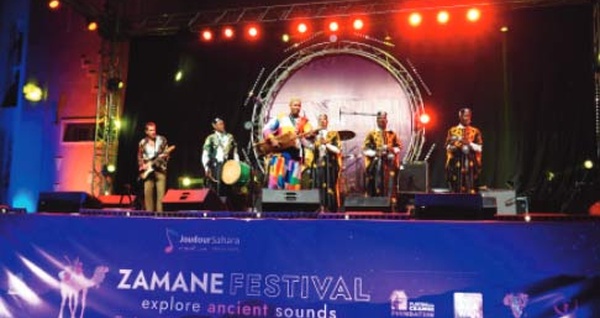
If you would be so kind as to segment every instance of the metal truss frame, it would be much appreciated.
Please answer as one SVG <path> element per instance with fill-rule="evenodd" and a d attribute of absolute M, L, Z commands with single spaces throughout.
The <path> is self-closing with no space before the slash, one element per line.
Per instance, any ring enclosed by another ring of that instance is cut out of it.
<path fill-rule="evenodd" d="M 380 48 L 364 43 L 346 40 L 334 42 L 330 41 L 317 43 L 297 51 L 282 62 L 271 72 L 264 82 L 256 95 L 252 117 L 252 127 L 251 136 L 248 147 L 252 149 L 252 154 L 257 167 L 263 171 L 262 157 L 253 146 L 257 142 L 262 139 L 262 130 L 278 93 L 288 79 L 298 70 L 316 58 L 341 54 L 359 56 L 378 64 L 387 70 L 399 84 L 408 96 L 412 118 L 424 112 L 424 106 L 418 83 L 401 63 L 388 52 Z M 420 156 L 425 139 L 425 130 L 423 126 L 417 127 L 414 120 L 411 121 L 412 133 L 405 157 L 403 161 L 408 162 L 417 160 Z"/>
<path fill-rule="evenodd" d="M 184 30 L 197 31 L 203 28 L 227 25 L 231 26 L 248 23 L 271 23 L 302 19 L 321 19 L 361 15 L 366 16 L 376 16 L 418 10 L 427 10 L 476 6 L 495 6 L 510 9 L 519 9 L 531 7 L 552 6 L 591 3 L 592 0 L 503 0 L 455 1 L 451 4 L 440 4 L 439 1 L 429 0 L 384 1 L 346 0 L 339 0 L 335 1 L 328 1 L 261 6 L 218 9 L 182 12 L 178 13 L 162 13 L 155 15 L 148 15 L 131 21 L 130 35 L 136 36 L 143 35 L 168 35 Z"/>

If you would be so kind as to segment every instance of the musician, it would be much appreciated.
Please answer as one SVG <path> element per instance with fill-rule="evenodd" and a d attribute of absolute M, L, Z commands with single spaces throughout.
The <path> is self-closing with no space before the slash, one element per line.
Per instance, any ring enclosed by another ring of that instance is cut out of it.
<path fill-rule="evenodd" d="M 169 157 L 168 144 L 167 139 L 163 136 L 157 135 L 156 124 L 153 122 L 147 122 L 145 126 L 145 137 L 139 142 L 138 149 L 138 164 L 140 175 L 144 177 L 146 171 L 153 171 L 145 178 L 142 177 L 144 188 L 144 202 L 146 211 L 154 211 L 163 212 L 163 206 L 162 201 L 166 189 L 167 165 Z"/>
<path fill-rule="evenodd" d="M 327 211 L 334 212 L 338 210 L 340 200 L 339 195 L 339 189 L 338 180 L 341 164 L 341 139 L 338 132 L 328 130 L 328 117 L 325 113 L 318 116 L 319 126 L 314 143 L 314 148 L 316 171 L 316 184 L 320 191 L 321 207 L 323 211 Z"/>
<path fill-rule="evenodd" d="M 268 159 L 268 178 L 267 187 L 270 189 L 276 189 L 299 190 L 301 187 L 300 183 L 302 170 L 302 164 L 304 156 L 303 147 L 307 145 L 306 138 L 312 135 L 312 128 L 306 117 L 300 115 L 302 104 L 300 98 L 291 98 L 289 105 L 290 113 L 280 115 L 271 119 L 263 128 L 263 136 L 265 140 L 273 146 L 276 151 Z M 297 137 L 291 139 L 291 145 L 280 143 L 280 137 L 291 134 Z"/>
<path fill-rule="evenodd" d="M 472 115 L 471 109 L 467 108 L 461 108 L 458 113 L 459 119 L 459 124 L 450 128 L 448 131 L 446 141 L 446 177 L 450 190 L 457 193 L 476 193 L 478 188 L 478 181 L 482 166 L 482 146 L 483 144 L 482 135 L 479 129 L 471 125 Z"/>
<path fill-rule="evenodd" d="M 226 132 L 225 128 L 225 124 L 222 119 L 217 117 L 212 121 L 212 125 L 214 132 L 207 137 L 203 145 L 202 158 L 202 163 L 208 183 L 209 187 L 221 196 L 228 196 L 228 186 L 221 182 L 222 169 L 225 162 L 232 159 L 239 162 L 239 157 L 237 149 L 237 144 L 232 134 Z"/>
<path fill-rule="evenodd" d="M 365 157 L 365 174 L 367 195 L 372 196 L 387 196 L 395 200 L 396 176 L 399 169 L 400 155 L 402 147 L 401 142 L 394 131 L 387 130 L 387 112 L 379 111 L 376 116 L 377 129 L 368 133 L 363 144 L 363 153 Z"/>

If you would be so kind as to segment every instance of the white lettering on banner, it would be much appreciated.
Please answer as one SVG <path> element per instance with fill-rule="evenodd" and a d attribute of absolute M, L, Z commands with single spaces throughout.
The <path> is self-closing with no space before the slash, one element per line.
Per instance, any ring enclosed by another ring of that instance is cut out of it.
<path fill-rule="evenodd" d="M 200 291 L 206 294 L 223 294 L 223 273 L 204 273 L 200 276 L 193 272 L 189 272 L 189 277 L 182 272 L 178 272 L 174 279 L 170 280 L 172 276 L 170 272 L 166 272 L 161 275 L 153 271 L 150 277 L 150 283 L 148 283 L 147 275 L 141 269 L 137 274 L 131 284 L 133 269 L 120 269 L 119 272 L 121 279 L 117 287 L 119 289 L 131 289 L 135 290 L 140 289 L 153 291 L 160 290 L 167 292 L 178 292 L 193 293 Z"/>
<path fill-rule="evenodd" d="M 343 276 L 336 277 L 328 276 L 321 278 L 317 276 L 293 275 L 282 275 L 280 276 L 271 274 L 265 276 L 257 274 L 231 273 L 229 283 L 229 294 L 235 296 L 245 291 L 245 296 L 249 296 L 258 297 L 263 295 L 270 298 L 280 297 L 283 290 L 285 298 L 298 298 L 307 299 L 315 293 L 319 300 L 339 300 L 364 302 L 368 302 L 371 298 L 370 294 L 364 292 L 362 278 L 355 276 L 351 289 Z"/>

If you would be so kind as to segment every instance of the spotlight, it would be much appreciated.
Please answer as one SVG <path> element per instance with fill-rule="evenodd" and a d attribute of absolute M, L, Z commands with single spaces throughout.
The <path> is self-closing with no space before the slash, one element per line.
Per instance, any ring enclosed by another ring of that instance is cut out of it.
<path fill-rule="evenodd" d="M 251 39 L 252 38 L 257 38 L 257 37 L 259 33 L 258 28 L 255 26 L 250 26 L 247 30 L 247 32 Z"/>
<path fill-rule="evenodd" d="M 358 31 L 358 30 L 362 30 L 364 26 L 364 23 L 362 19 L 361 19 L 358 18 L 353 21 L 353 28 Z"/>
<path fill-rule="evenodd" d="M 593 161 L 588 159 L 584 161 L 583 166 L 585 169 L 590 170 L 594 167 L 594 165 Z"/>
<path fill-rule="evenodd" d="M 283 34 L 282 37 L 282 41 L 286 43 L 290 41 L 290 36 L 287 34 Z"/>
<path fill-rule="evenodd" d="M 183 177 L 182 180 L 182 185 L 185 187 L 189 187 L 191 184 L 192 183 L 190 178 L 188 177 Z"/>
<path fill-rule="evenodd" d="M 61 1 L 56 0 L 52 0 L 48 2 L 48 6 L 51 10 L 55 10 L 59 8 L 61 3 L 59 2 Z"/>
<path fill-rule="evenodd" d="M 23 90 L 24 95 L 26 100 L 33 102 L 38 102 L 43 99 L 44 93 L 41 87 L 37 84 L 33 82 L 28 82 L 28 83 L 24 85 Z"/>
<path fill-rule="evenodd" d="M 182 80 L 183 76 L 183 71 L 179 70 L 176 73 L 174 78 L 176 82 L 178 82 Z"/>
<path fill-rule="evenodd" d="M 93 21 L 89 21 L 87 25 L 87 29 L 90 31 L 96 31 L 98 29 L 98 25 L 97 22 Z"/>
<path fill-rule="evenodd" d="M 297 27 L 297 31 L 301 34 L 303 34 L 307 32 L 308 31 L 308 27 L 306 23 L 299 23 Z"/>
<path fill-rule="evenodd" d="M 339 24 L 335 21 L 333 21 L 329 23 L 328 28 L 331 32 L 337 32 L 339 29 Z"/>
<path fill-rule="evenodd" d="M 415 12 L 415 13 L 410 14 L 408 21 L 411 26 L 415 27 L 420 25 L 422 21 L 422 17 L 421 14 Z"/>
<path fill-rule="evenodd" d="M 123 88 L 124 84 L 122 80 L 120 78 L 116 77 L 112 77 L 108 79 L 106 85 L 108 91 L 115 92 L 122 88 Z"/>
<path fill-rule="evenodd" d="M 506 26 L 502 26 L 500 29 L 501 32 L 505 33 L 509 31 L 509 28 Z"/>
<path fill-rule="evenodd" d="M 450 16 L 448 12 L 446 11 L 440 11 L 437 16 L 437 21 L 441 24 L 445 24 L 449 22 Z"/>
<path fill-rule="evenodd" d="M 114 173 L 116 170 L 116 168 L 114 164 L 111 164 L 107 165 L 107 172 L 112 173 Z"/>
<path fill-rule="evenodd" d="M 475 8 L 472 8 L 467 11 L 467 15 L 466 16 L 468 21 L 473 22 L 475 22 L 479 20 L 481 16 L 481 14 L 480 10 Z"/>
<path fill-rule="evenodd" d="M 431 119 L 429 115 L 425 113 L 424 113 L 419 116 L 419 120 L 421 124 L 425 125 L 429 123 Z"/>
<path fill-rule="evenodd" d="M 223 36 L 227 39 L 231 39 L 234 35 L 234 31 L 232 27 L 225 27 L 223 30 Z"/>
<path fill-rule="evenodd" d="M 207 41 L 207 42 L 212 40 L 213 38 L 213 34 L 211 30 L 204 30 L 201 35 L 202 39 L 202 40 Z"/>

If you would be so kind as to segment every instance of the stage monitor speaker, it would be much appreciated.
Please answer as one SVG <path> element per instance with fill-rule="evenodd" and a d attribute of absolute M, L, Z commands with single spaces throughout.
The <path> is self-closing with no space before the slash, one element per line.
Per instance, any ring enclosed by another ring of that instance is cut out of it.
<path fill-rule="evenodd" d="M 344 204 L 344 211 L 372 211 L 389 212 L 393 212 L 392 203 L 389 197 L 376 197 L 354 196 L 350 196 L 345 199 Z"/>
<path fill-rule="evenodd" d="M 446 193 L 444 194 L 416 194 L 414 199 L 415 207 L 415 218 L 419 219 L 438 220 L 481 220 L 492 219 L 496 212 L 496 202 L 495 198 L 485 198 L 478 194 L 462 194 Z"/>
<path fill-rule="evenodd" d="M 100 195 L 98 198 L 102 204 L 102 208 L 130 208 L 134 205 L 136 197 L 135 195 Z"/>
<path fill-rule="evenodd" d="M 284 190 L 262 189 L 262 212 L 315 212 L 320 208 L 319 191 L 318 189 L 304 190 Z"/>
<path fill-rule="evenodd" d="M 424 161 L 414 161 L 416 162 L 406 163 L 401 165 L 398 178 L 398 187 L 400 192 L 429 192 L 430 189 L 429 184 L 428 163 Z"/>
<path fill-rule="evenodd" d="M 40 192 L 37 207 L 37 212 L 59 212 L 72 213 L 79 212 L 81 208 L 98 209 L 102 208 L 101 202 L 95 197 L 85 192 Z"/>
<path fill-rule="evenodd" d="M 216 211 L 222 211 L 226 209 L 224 204 L 216 193 L 211 189 L 169 189 L 163 199 L 163 207 L 165 211 L 203 210 Z"/>

